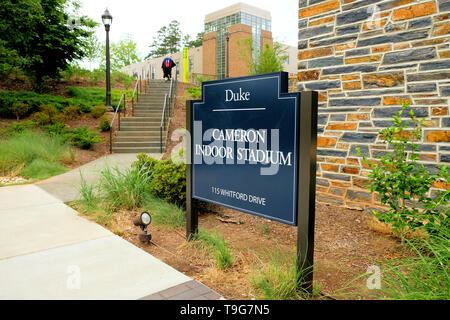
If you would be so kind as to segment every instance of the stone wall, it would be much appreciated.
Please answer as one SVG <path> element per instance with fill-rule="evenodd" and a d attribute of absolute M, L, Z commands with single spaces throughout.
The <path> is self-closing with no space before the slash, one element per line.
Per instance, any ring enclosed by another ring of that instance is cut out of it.
<path fill-rule="evenodd" d="M 438 165 L 450 163 L 450 122 L 449 109 L 450 87 L 450 0 L 420 1 L 406 0 L 299 0 L 298 80 L 298 90 L 315 90 L 319 92 L 317 201 L 361 209 L 378 205 L 373 195 L 364 188 L 369 171 L 355 151 L 357 147 L 372 161 L 387 151 L 378 134 L 381 129 L 392 125 L 391 118 L 401 107 L 402 100 L 410 101 L 417 116 L 426 118 L 426 126 L 420 146 L 422 163 L 431 171 L 436 171 Z"/>

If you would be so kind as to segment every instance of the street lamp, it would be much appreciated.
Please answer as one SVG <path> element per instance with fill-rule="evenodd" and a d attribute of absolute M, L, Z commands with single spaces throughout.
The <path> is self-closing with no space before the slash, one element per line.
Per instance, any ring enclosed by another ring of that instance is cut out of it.
<path fill-rule="evenodd" d="M 225 34 L 226 34 L 227 49 L 226 54 L 226 77 L 228 80 L 229 76 L 229 46 L 230 32 L 227 30 Z"/>
<path fill-rule="evenodd" d="M 102 16 L 102 21 L 105 27 L 106 33 L 106 107 L 112 111 L 113 109 L 111 105 L 111 93 L 110 72 L 110 54 L 109 39 L 109 35 L 110 27 L 112 23 L 112 17 L 108 10 L 109 9 L 106 9 Z"/>

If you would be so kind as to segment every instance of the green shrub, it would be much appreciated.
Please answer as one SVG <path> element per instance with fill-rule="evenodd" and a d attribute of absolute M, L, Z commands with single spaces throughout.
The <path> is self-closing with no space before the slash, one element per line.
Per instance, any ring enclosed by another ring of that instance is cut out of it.
<path fill-rule="evenodd" d="M 74 129 L 65 134 L 66 140 L 78 147 L 82 149 L 93 149 L 95 143 L 101 142 L 101 138 L 98 134 L 98 132 L 90 130 L 87 126 L 85 126 L 78 128 Z"/>
<path fill-rule="evenodd" d="M 32 121 L 40 126 L 43 126 L 51 124 L 51 119 L 49 115 L 43 112 L 36 112 L 32 114 L 30 118 L 31 120 Z"/>
<path fill-rule="evenodd" d="M 147 174 L 152 178 L 154 166 L 160 161 L 158 160 L 153 158 L 144 153 L 141 153 L 137 155 L 137 161 L 136 161 L 131 165 L 140 169 L 144 169 Z"/>
<path fill-rule="evenodd" d="M 440 172 L 436 174 L 428 172 L 424 165 L 418 163 L 419 157 L 419 145 L 413 141 L 420 141 L 422 137 L 423 121 L 416 118 L 413 109 L 408 110 L 413 127 L 411 128 L 409 121 L 402 121 L 402 115 L 409 107 L 409 103 L 403 103 L 402 108 L 393 118 L 394 126 L 383 129 L 379 133 L 386 144 L 394 149 L 380 158 L 379 164 L 368 164 L 372 170 L 369 175 L 370 180 L 368 186 L 370 191 L 379 193 L 381 203 L 389 206 L 389 210 L 381 212 L 374 211 L 377 218 L 381 221 L 391 225 L 393 229 L 403 238 L 407 234 L 418 229 L 425 230 L 441 224 L 449 219 L 450 213 L 449 201 L 450 197 L 450 190 L 442 191 L 435 197 L 428 196 L 430 188 L 435 182 L 442 181 L 450 184 L 450 176 L 448 172 L 448 166 L 440 166 Z M 363 161 L 368 163 L 364 156 Z"/>
<path fill-rule="evenodd" d="M 72 120 L 77 117 L 80 113 L 80 110 L 78 106 L 69 106 L 63 109 L 63 113 L 66 118 L 70 120 Z"/>
<path fill-rule="evenodd" d="M 32 129 L 36 127 L 36 123 L 30 120 L 30 121 L 15 122 L 8 124 L 6 124 L 6 128 L 2 130 L 0 130 L 0 134 L 8 135 L 12 135 L 26 131 Z"/>
<path fill-rule="evenodd" d="M 109 119 L 104 116 L 102 118 L 101 116 L 99 123 L 99 127 L 98 127 L 101 132 L 105 132 L 110 130 L 111 126 Z"/>
<path fill-rule="evenodd" d="M 69 98 L 47 94 L 40 94 L 29 91 L 0 91 L 0 117 L 9 118 L 16 117 L 12 111 L 13 104 L 18 103 L 22 103 L 27 104 L 29 109 L 26 114 L 31 114 L 39 111 L 39 107 L 42 105 L 51 105 L 55 107 L 60 111 L 69 106 L 78 106 L 84 112 L 89 112 L 93 104 L 88 104 L 90 102 L 79 97 Z M 102 102 L 104 104 L 104 97 Z"/>
<path fill-rule="evenodd" d="M 97 119 L 103 116 L 108 110 L 105 106 L 101 105 L 93 107 L 91 113 L 92 117 L 96 118 Z"/>
<path fill-rule="evenodd" d="M 174 203 L 185 208 L 186 202 L 186 173 L 185 175 L 186 168 L 184 164 L 174 164 L 171 159 L 167 160 L 157 162 L 153 167 L 153 171 L 151 176 L 150 191 L 157 196 L 171 203 Z"/>
<path fill-rule="evenodd" d="M 19 119 L 24 116 L 28 113 L 29 109 L 29 108 L 28 104 L 19 102 L 20 103 L 14 103 L 11 107 L 11 112 L 15 115 L 17 120 L 21 120 Z"/>

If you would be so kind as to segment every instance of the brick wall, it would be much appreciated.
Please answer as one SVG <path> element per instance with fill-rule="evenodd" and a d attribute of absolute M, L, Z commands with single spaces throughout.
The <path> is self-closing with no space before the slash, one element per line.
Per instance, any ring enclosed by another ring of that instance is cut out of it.
<path fill-rule="evenodd" d="M 372 161 L 387 150 L 377 133 L 383 128 L 391 125 L 391 116 L 398 111 L 402 100 L 409 100 L 417 116 L 425 117 L 428 127 L 424 129 L 423 139 L 420 143 L 422 163 L 431 171 L 436 171 L 438 165 L 450 163 L 450 122 L 449 109 L 450 87 L 450 0 L 420 1 L 404 0 L 299 0 L 298 80 L 298 90 L 315 90 L 319 92 L 317 196 L 318 201 L 349 207 L 362 209 L 378 205 L 373 195 L 364 188 L 369 171 L 356 154 L 357 147 Z"/>
<path fill-rule="evenodd" d="M 238 44 L 239 41 L 243 41 L 244 39 L 252 37 L 252 27 L 242 24 L 238 24 L 232 26 L 226 29 L 230 32 L 229 47 L 229 64 L 230 62 L 229 71 L 229 77 L 237 77 L 244 76 L 248 75 L 248 67 L 246 62 L 241 57 L 242 51 L 246 52 L 243 47 Z M 248 58 L 251 59 L 251 57 Z"/>
<path fill-rule="evenodd" d="M 216 47 L 217 35 L 216 31 L 205 34 L 203 39 L 202 68 L 203 71 L 201 73 L 209 75 L 216 75 Z"/>

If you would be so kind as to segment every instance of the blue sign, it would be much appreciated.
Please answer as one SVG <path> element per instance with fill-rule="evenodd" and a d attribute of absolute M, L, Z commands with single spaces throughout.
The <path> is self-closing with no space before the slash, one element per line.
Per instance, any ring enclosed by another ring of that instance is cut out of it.
<path fill-rule="evenodd" d="M 202 84 L 202 101 L 192 101 L 192 139 L 191 144 L 192 166 L 192 198 L 220 205 L 291 225 L 297 225 L 298 176 L 299 114 L 300 93 L 287 93 L 288 81 L 288 73 L 279 72 L 253 76 L 206 82 Z"/>

